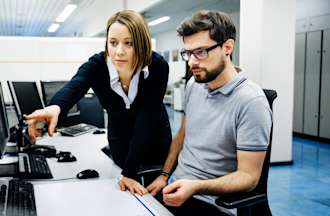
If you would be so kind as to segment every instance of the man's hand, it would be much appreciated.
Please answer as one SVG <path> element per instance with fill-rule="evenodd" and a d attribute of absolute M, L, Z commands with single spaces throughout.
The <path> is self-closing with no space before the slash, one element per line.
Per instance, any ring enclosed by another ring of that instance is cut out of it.
<path fill-rule="evenodd" d="M 120 187 L 121 190 L 124 191 L 127 189 L 128 190 L 133 194 L 136 193 L 142 196 L 143 195 L 144 195 L 148 192 L 143 186 L 133 179 L 123 176 L 122 177 L 118 183 Z"/>
<path fill-rule="evenodd" d="M 163 189 L 163 200 L 166 205 L 173 206 L 177 207 L 182 205 L 187 199 L 197 192 L 198 185 L 198 181 L 194 180 L 189 180 L 184 179 L 176 181 L 175 182 L 167 186 Z"/>
<path fill-rule="evenodd" d="M 157 177 L 147 188 L 148 192 L 153 196 L 154 196 L 162 189 L 167 185 L 167 178 L 169 178 L 163 175 L 161 175 Z"/>
<path fill-rule="evenodd" d="M 52 136 L 55 130 L 55 128 L 58 122 L 58 117 L 61 111 L 59 106 L 55 105 L 50 105 L 52 106 L 45 107 L 44 109 L 40 109 L 33 112 L 33 113 L 24 117 L 31 122 L 28 128 L 29 135 L 32 140 L 35 141 L 37 137 L 38 137 L 42 136 L 41 129 L 42 128 L 38 128 L 38 124 L 42 122 L 47 124 L 48 126 L 48 133 L 51 137 Z"/>

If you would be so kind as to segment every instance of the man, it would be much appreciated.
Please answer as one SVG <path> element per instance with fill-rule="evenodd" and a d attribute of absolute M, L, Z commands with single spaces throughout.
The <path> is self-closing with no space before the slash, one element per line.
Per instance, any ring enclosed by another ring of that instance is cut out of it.
<path fill-rule="evenodd" d="M 185 114 L 182 121 L 182 125 L 178 133 L 171 143 L 170 151 L 164 166 L 162 174 L 146 188 L 154 196 L 162 189 L 164 202 L 175 215 L 234 215 L 235 211 L 226 210 L 215 205 L 215 199 L 219 194 L 248 191 L 255 188 L 259 180 L 269 140 L 271 125 L 271 112 L 266 98 L 261 88 L 245 78 L 243 71 L 235 67 L 231 61 L 231 57 L 234 48 L 236 31 L 234 25 L 227 14 L 214 11 L 200 11 L 182 23 L 177 32 L 183 38 L 184 48 L 181 52 L 182 56 L 188 63 L 193 75 L 187 84 L 185 96 Z M 177 165 L 169 180 L 167 179 L 177 162 Z"/>

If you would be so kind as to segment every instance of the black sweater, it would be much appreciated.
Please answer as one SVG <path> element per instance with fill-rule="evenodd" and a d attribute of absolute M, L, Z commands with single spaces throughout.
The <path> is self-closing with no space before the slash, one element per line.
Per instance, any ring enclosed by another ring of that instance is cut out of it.
<path fill-rule="evenodd" d="M 50 104 L 54 104 L 59 105 L 61 109 L 60 120 L 65 116 L 69 109 L 81 99 L 90 87 L 94 91 L 103 107 L 108 113 L 108 138 L 110 149 L 114 162 L 123 169 L 122 174 L 128 177 L 135 178 L 138 170 L 144 165 L 148 165 L 163 164 L 166 158 L 171 140 L 171 134 L 168 117 L 164 106 L 162 102 L 166 90 L 169 70 L 167 62 L 158 54 L 153 52 L 152 57 L 152 63 L 148 67 L 149 71 L 149 75 L 145 80 L 142 72 L 140 76 L 137 95 L 130 109 L 126 109 L 123 99 L 111 89 L 109 73 L 103 52 L 93 56 L 85 63 L 81 66 L 70 82 L 53 97 Z"/>

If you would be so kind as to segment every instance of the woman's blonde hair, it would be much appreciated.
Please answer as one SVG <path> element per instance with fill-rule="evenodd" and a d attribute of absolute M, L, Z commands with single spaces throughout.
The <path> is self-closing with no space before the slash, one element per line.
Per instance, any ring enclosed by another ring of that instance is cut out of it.
<path fill-rule="evenodd" d="M 133 44 L 134 51 L 133 64 L 132 66 L 135 72 L 139 67 L 143 68 L 146 66 L 151 64 L 152 58 L 151 36 L 150 31 L 143 17 L 138 13 L 134 11 L 130 10 L 125 10 L 118 12 L 111 17 L 110 17 L 107 23 L 106 32 L 106 36 L 105 55 L 107 56 L 109 55 L 107 46 L 108 42 L 108 32 L 111 25 L 116 22 L 121 24 L 127 27 L 131 35 Z"/>

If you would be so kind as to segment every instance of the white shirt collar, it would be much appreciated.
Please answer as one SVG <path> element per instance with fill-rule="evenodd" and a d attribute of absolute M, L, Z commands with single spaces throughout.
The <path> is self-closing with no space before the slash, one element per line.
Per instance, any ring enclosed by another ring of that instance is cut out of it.
<path fill-rule="evenodd" d="M 125 104 L 126 108 L 126 109 L 130 109 L 130 107 L 134 100 L 137 94 L 139 81 L 140 74 L 142 70 L 143 72 L 144 78 L 145 79 L 149 76 L 149 71 L 147 66 L 142 69 L 139 68 L 135 74 L 133 76 L 130 82 L 130 87 L 128 91 L 128 94 L 126 95 L 122 88 L 119 80 L 119 76 L 118 72 L 115 67 L 112 63 L 110 58 L 108 56 L 107 60 L 107 64 L 109 72 L 110 80 L 110 86 L 112 90 L 116 92 L 119 96 L 121 96 Z"/>
<path fill-rule="evenodd" d="M 110 81 L 111 83 L 115 82 L 119 80 L 119 77 L 118 72 L 112 62 L 110 57 L 108 55 L 107 60 L 107 64 L 110 76 Z M 144 79 L 148 79 L 146 78 L 150 75 L 149 74 L 148 66 L 145 66 L 141 71 L 139 67 L 136 73 L 140 73 L 138 72 L 143 71 Z"/>

